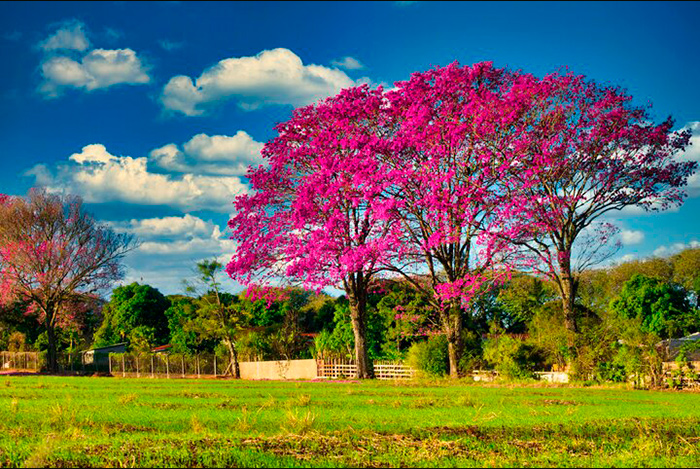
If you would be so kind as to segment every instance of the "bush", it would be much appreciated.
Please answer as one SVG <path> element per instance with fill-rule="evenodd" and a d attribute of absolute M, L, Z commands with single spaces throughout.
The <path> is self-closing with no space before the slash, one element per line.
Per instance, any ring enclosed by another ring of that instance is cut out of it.
<path fill-rule="evenodd" d="M 443 376 L 449 373 L 448 341 L 444 335 L 438 335 L 430 338 L 426 341 L 413 344 L 408 352 L 408 364 L 413 368 L 432 376 Z"/>
<path fill-rule="evenodd" d="M 488 339 L 484 345 L 484 359 L 495 368 L 501 376 L 507 379 L 525 379 L 534 377 L 533 369 L 537 361 L 537 359 L 534 347 L 520 340 L 504 335 L 497 337 Z"/>

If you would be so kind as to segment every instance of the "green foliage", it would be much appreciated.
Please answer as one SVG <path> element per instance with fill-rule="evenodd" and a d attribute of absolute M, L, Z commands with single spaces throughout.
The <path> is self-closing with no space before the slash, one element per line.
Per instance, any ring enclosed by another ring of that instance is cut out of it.
<path fill-rule="evenodd" d="M 503 329 L 508 332 L 515 333 L 524 332 L 528 323 L 532 320 L 535 314 L 548 302 L 556 298 L 556 293 L 553 285 L 538 278 L 523 274 L 516 274 L 497 292 L 497 299 L 503 312 L 492 320 L 497 319 Z"/>
<path fill-rule="evenodd" d="M 673 265 L 673 281 L 677 283 L 687 290 L 693 293 L 695 300 L 695 306 L 700 308 L 700 247 L 693 249 L 687 249 L 671 257 L 670 261 Z"/>
<path fill-rule="evenodd" d="M 676 285 L 664 282 L 658 279 L 639 274 L 635 274 L 624 284 L 619 296 L 610 303 L 610 309 L 622 317 L 630 319 L 635 318 L 641 318 L 641 326 L 644 331 L 652 333 L 662 338 L 677 337 L 687 334 L 691 328 L 697 327 L 696 314 L 691 313 L 691 309 L 688 303 L 686 292 Z"/>
<path fill-rule="evenodd" d="M 449 372 L 448 341 L 444 335 L 431 336 L 427 341 L 413 343 L 408 352 L 407 361 L 410 366 L 431 376 L 446 376 Z"/>
<path fill-rule="evenodd" d="M 515 338 L 505 334 L 497 328 L 493 328 L 491 335 L 485 342 L 483 348 L 483 354 L 484 360 L 492 366 L 499 372 L 500 376 L 506 379 L 526 379 L 534 377 L 535 366 L 540 360 L 537 356 L 537 351 L 535 347 L 527 343 L 521 339 Z"/>
<path fill-rule="evenodd" d="M 192 298 L 184 296 L 170 296 L 171 305 L 165 312 L 165 316 L 167 317 L 170 334 L 169 344 L 172 344 L 172 352 L 185 354 L 194 352 L 199 350 L 200 341 L 195 331 L 191 330 L 184 330 L 187 324 L 196 317 L 196 300 Z"/>
<path fill-rule="evenodd" d="M 383 291 L 374 294 L 378 319 L 383 322 L 386 332 L 384 338 L 384 343 L 381 347 L 383 358 L 394 359 L 401 357 L 411 344 L 418 340 L 423 340 L 429 330 L 433 330 L 438 322 L 437 314 L 434 308 L 430 303 L 430 299 L 406 282 L 392 282 L 383 286 Z"/>
<path fill-rule="evenodd" d="M 145 349 L 149 347 L 166 344 L 169 339 L 168 319 L 164 313 L 171 305 L 169 300 L 156 289 L 148 285 L 141 285 L 135 282 L 129 285 L 116 288 L 113 292 L 110 300 L 103 308 L 103 322 L 94 337 L 94 347 L 106 346 L 121 342 L 125 342 L 139 349 Z"/>

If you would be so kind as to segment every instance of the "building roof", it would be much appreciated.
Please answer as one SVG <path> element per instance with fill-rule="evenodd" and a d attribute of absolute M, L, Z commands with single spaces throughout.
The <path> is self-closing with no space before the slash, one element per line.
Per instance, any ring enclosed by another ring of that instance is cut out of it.
<path fill-rule="evenodd" d="M 125 343 L 120 343 L 102 347 L 97 347 L 86 351 L 89 352 L 98 352 L 105 351 L 117 348 L 125 348 L 127 344 L 127 343 L 123 342 Z"/>
<path fill-rule="evenodd" d="M 676 359 L 684 346 L 687 347 L 695 342 L 700 341 L 700 332 L 696 332 L 685 337 L 681 338 L 666 339 L 658 344 L 658 346 L 664 353 L 664 359 L 667 361 L 672 361 Z M 686 353 L 686 359 L 689 361 L 700 361 L 700 347 L 692 347 L 696 350 L 691 350 Z"/>

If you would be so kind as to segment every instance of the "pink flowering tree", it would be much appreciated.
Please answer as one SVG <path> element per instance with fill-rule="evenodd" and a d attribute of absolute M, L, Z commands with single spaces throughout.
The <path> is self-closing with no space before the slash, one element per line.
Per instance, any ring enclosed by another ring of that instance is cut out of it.
<path fill-rule="evenodd" d="M 239 247 L 226 269 L 231 278 L 247 286 L 257 286 L 255 292 L 265 292 L 264 286 L 293 282 L 316 290 L 333 285 L 344 290 L 348 298 L 355 342 L 355 353 L 359 378 L 373 378 L 373 370 L 367 354 L 366 331 L 368 290 L 381 270 L 385 257 L 397 240 L 396 225 L 391 221 L 396 202 L 378 196 L 396 181 L 397 174 L 377 156 L 389 153 L 383 134 L 388 131 L 385 119 L 385 101 L 382 90 L 371 90 L 367 85 L 345 90 L 322 102 L 295 110 L 290 120 L 277 126 L 278 136 L 266 144 L 262 152 L 267 164 L 248 171 L 252 193 L 238 197 L 235 203 L 236 213 L 228 224 Z"/>
<path fill-rule="evenodd" d="M 660 124 L 654 124 L 648 109 L 634 105 L 631 96 L 619 88 L 600 84 L 573 73 L 553 73 L 541 79 L 522 74 L 513 97 L 527 108 L 520 117 L 529 131 L 518 135 L 513 147 L 518 156 L 513 160 L 512 177 L 523 182 L 518 189 L 523 199 L 527 201 L 526 219 L 531 223 L 518 242 L 530 253 L 533 268 L 552 279 L 559 288 L 567 328 L 573 337 L 578 330 L 574 308 L 579 276 L 583 270 L 606 259 L 616 249 L 615 236 L 619 229 L 602 219 L 607 214 L 634 206 L 653 211 L 681 204 L 685 195 L 682 189 L 689 177 L 697 168 L 697 163 L 680 160 L 674 157 L 689 144 L 690 132 L 673 132 L 673 122 L 670 118 Z"/>
<path fill-rule="evenodd" d="M 505 279 L 515 260 L 510 238 L 519 231 L 514 214 L 523 206 L 512 186 L 510 171 L 512 142 L 521 130 L 517 125 L 523 103 L 508 101 L 508 94 L 514 83 L 514 74 L 485 63 L 462 67 L 456 64 L 412 75 L 410 81 L 397 83 L 397 89 L 388 94 L 392 116 L 398 128 L 390 138 L 394 152 L 388 156 L 387 164 L 403 172 L 401 183 L 388 188 L 389 197 L 395 200 L 401 228 L 401 248 L 389 267 L 432 299 L 436 309 L 440 311 L 441 327 L 448 340 L 451 378 L 460 376 L 459 363 L 464 351 L 463 338 L 464 320 L 475 300 L 487 290 Z"/>
<path fill-rule="evenodd" d="M 95 302 L 95 295 L 103 291 L 122 276 L 120 265 L 121 258 L 136 245 L 129 235 L 116 234 L 109 228 L 96 222 L 91 216 L 84 212 L 80 198 L 48 194 L 42 190 L 32 189 L 27 198 L 16 197 L 6 198 L 0 205 L 0 303 L 6 304 L 16 302 L 29 305 L 26 314 L 35 316 L 47 333 L 48 345 L 47 366 L 50 371 L 57 371 L 56 329 L 74 327 L 82 315 L 84 309 Z"/>

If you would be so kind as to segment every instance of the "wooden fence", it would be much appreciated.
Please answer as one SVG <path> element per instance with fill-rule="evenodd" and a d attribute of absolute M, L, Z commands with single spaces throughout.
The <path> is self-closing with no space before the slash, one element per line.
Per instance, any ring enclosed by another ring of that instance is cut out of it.
<path fill-rule="evenodd" d="M 41 368 L 41 363 L 38 352 L 14 352 L 2 351 L 0 354 L 0 371 L 37 371 Z"/>
<path fill-rule="evenodd" d="M 357 375 L 357 366 L 354 362 L 346 360 L 319 360 L 317 363 L 317 378 L 324 378 L 335 379 L 344 378 L 355 378 Z M 413 378 L 416 372 L 410 367 L 399 362 L 375 361 L 373 365 L 376 379 L 408 379 Z"/>

